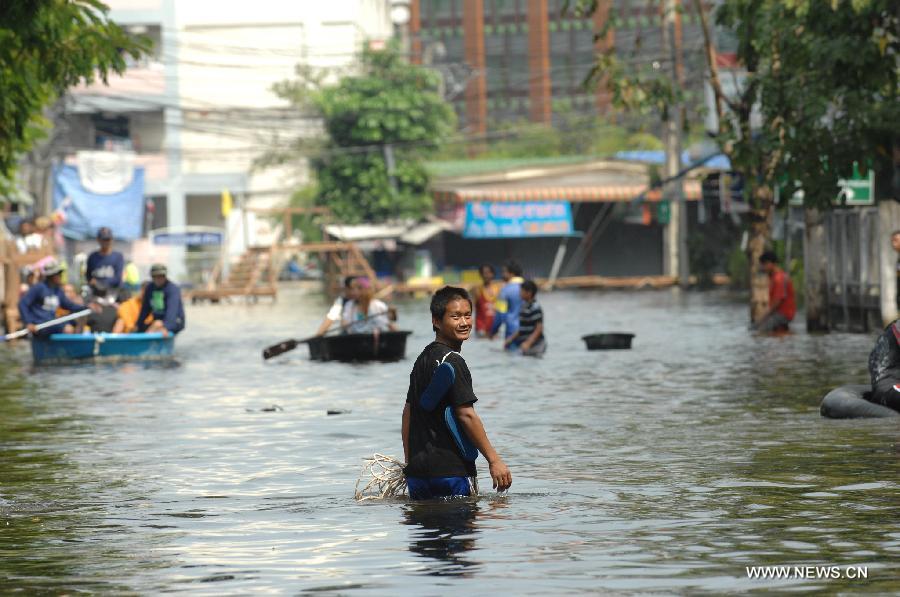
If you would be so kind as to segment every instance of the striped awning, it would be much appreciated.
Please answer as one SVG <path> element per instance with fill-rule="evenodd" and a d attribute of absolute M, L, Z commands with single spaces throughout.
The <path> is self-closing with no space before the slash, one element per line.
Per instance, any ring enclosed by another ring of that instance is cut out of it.
<path fill-rule="evenodd" d="M 439 203 L 466 203 L 474 201 L 506 202 L 535 201 L 606 202 L 626 202 L 636 199 L 647 189 L 647 185 L 608 185 L 604 186 L 540 187 L 499 188 L 495 187 L 478 188 L 440 189 L 434 191 L 434 198 Z M 687 200 L 695 201 L 701 199 L 701 186 L 699 182 L 691 180 L 684 183 L 684 191 Z M 652 189 L 645 196 L 644 201 L 657 202 L 662 199 L 662 189 Z"/>

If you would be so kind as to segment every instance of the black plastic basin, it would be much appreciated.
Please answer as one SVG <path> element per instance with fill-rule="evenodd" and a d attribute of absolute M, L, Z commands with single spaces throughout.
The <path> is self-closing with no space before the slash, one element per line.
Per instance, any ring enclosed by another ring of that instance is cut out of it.
<path fill-rule="evenodd" d="M 599 333 L 583 336 L 582 338 L 586 343 L 588 350 L 626 349 L 630 349 L 632 341 L 635 335 L 628 333 Z"/>

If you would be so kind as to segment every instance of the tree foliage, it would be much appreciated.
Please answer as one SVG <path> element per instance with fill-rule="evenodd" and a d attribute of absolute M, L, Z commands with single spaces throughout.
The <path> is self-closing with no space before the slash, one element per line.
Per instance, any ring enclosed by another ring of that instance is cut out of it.
<path fill-rule="evenodd" d="M 90 83 L 98 79 L 106 83 L 109 72 L 122 73 L 126 67 L 126 55 L 137 57 L 149 48 L 147 40 L 132 38 L 120 27 L 107 18 L 108 7 L 97 0 L 4 0 L 0 5 L 0 192 L 9 191 L 19 158 L 41 137 L 47 124 L 42 115 L 43 110 L 68 88 L 81 82 Z"/>
<path fill-rule="evenodd" d="M 316 204 L 328 206 L 342 222 L 377 222 L 396 218 L 421 217 L 431 209 L 431 200 L 427 193 L 429 178 L 423 160 L 436 151 L 455 127 L 455 115 L 450 105 L 439 96 L 439 77 L 428 69 L 407 63 L 395 45 L 383 50 L 363 49 L 358 71 L 329 85 L 320 74 L 298 67 L 298 78 L 275 85 L 274 92 L 302 110 L 312 108 L 322 119 L 325 137 L 317 142 L 304 137 L 293 141 L 288 149 L 274 149 L 259 160 L 260 164 L 289 163 L 303 157 L 311 157 L 317 180 Z"/>
<path fill-rule="evenodd" d="M 726 0 L 716 13 L 717 23 L 732 30 L 738 39 L 737 58 L 748 74 L 736 96 L 725 96 L 720 84 L 712 47 L 710 30 L 701 0 L 693 1 L 703 20 L 711 85 L 715 94 L 719 124 L 718 141 L 731 160 L 733 169 L 742 174 L 752 203 L 748 248 L 752 280 L 751 317 L 755 321 L 767 310 L 766 283 L 757 266 L 760 253 L 772 245 L 771 216 L 774 208 L 775 186 L 795 180 L 804 191 L 804 203 L 809 207 L 829 207 L 837 192 L 837 178 L 851 174 L 854 159 L 882 171 L 893 171 L 891 155 L 900 151 L 900 115 L 897 102 L 900 51 L 896 2 L 885 0 Z M 758 109 L 762 122 L 754 127 L 753 112 Z M 818 318 L 813 308 L 810 323 Z"/>
<path fill-rule="evenodd" d="M 804 189 L 804 202 L 811 207 L 827 207 L 837 193 L 837 179 L 851 174 L 854 160 L 869 162 L 877 171 L 897 173 L 896 155 L 900 155 L 900 103 L 898 99 L 898 74 L 900 70 L 900 13 L 894 0 L 723 0 L 716 9 L 715 23 L 733 33 L 737 41 L 737 58 L 745 75 L 734 94 L 726 94 L 720 82 L 712 30 L 703 0 L 692 0 L 693 8 L 701 18 L 705 40 L 709 81 L 714 91 L 719 130 L 715 133 L 717 142 L 745 183 L 744 192 L 750 202 L 748 254 L 752 281 L 751 311 L 754 320 L 766 310 L 766 282 L 758 273 L 758 256 L 771 244 L 771 222 L 776 186 L 786 181 L 795 181 Z M 591 76 L 609 84 L 616 104 L 626 109 L 668 108 L 679 96 L 662 77 L 647 76 L 646 67 L 635 67 L 617 58 L 614 46 L 599 59 Z M 598 11 L 598 0 L 569 0 L 579 11 Z"/>
<path fill-rule="evenodd" d="M 900 13 L 894 0 L 724 0 L 717 9 L 714 22 L 733 33 L 737 41 L 737 58 L 747 75 L 736 95 L 726 96 L 719 84 L 714 56 L 713 32 L 701 0 L 692 0 L 693 9 L 703 17 L 709 52 L 708 64 L 720 114 L 717 141 L 731 160 L 734 169 L 744 175 L 750 200 L 765 202 L 775 181 L 785 179 L 800 181 L 809 205 L 827 206 L 836 193 L 836 179 L 849 174 L 854 160 L 871 159 L 876 167 L 889 167 L 892 145 L 900 152 L 900 103 L 897 99 L 900 69 Z M 667 108 L 680 100 L 680 90 L 658 65 L 624 59 L 612 48 L 600 55 L 590 74 L 591 79 L 604 82 L 611 90 L 615 104 L 621 109 L 639 112 L 653 110 L 665 116 Z M 599 9 L 598 0 L 566 0 L 567 8 L 588 15 Z M 754 110 L 762 116 L 761 126 L 753 126 Z M 599 31 L 598 40 L 607 34 Z"/>
<path fill-rule="evenodd" d="M 837 179 L 851 174 L 853 161 L 868 162 L 878 170 L 890 171 L 892 144 L 896 145 L 900 134 L 900 104 L 897 92 L 900 72 L 900 35 L 896 3 L 890 0 L 764 0 L 727 0 L 715 16 L 719 24 L 735 32 L 738 42 L 737 57 L 749 73 L 739 98 L 720 98 L 724 108 L 718 139 L 737 166 L 751 173 L 750 184 L 772 185 L 781 180 L 797 181 L 804 191 L 806 205 L 826 208 L 837 193 Z M 750 129 L 750 115 L 754 107 L 760 111 L 762 126 Z"/>

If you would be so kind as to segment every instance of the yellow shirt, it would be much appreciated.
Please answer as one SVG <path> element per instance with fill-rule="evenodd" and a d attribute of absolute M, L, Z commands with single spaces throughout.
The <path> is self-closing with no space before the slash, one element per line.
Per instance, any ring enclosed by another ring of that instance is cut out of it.
<path fill-rule="evenodd" d="M 142 304 L 142 296 L 136 295 L 123 302 L 119 307 L 117 315 L 119 319 L 123 320 L 124 324 L 124 333 L 130 333 L 135 331 L 137 326 L 137 319 L 139 315 Z"/>

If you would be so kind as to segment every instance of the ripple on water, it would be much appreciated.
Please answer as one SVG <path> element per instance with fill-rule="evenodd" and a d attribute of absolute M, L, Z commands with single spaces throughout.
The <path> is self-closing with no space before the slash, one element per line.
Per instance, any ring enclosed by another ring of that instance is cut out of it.
<path fill-rule="evenodd" d="M 859 335 L 752 337 L 743 329 L 746 307 L 718 294 L 663 292 L 560 292 L 542 295 L 551 349 L 541 361 L 512 357 L 486 341 L 471 341 L 464 349 L 489 435 L 512 468 L 515 483 L 509 497 L 493 497 L 483 459 L 480 482 L 487 495 L 460 503 L 411 504 L 401 500 L 356 504 L 351 495 L 366 455 L 400 453 L 399 424 L 412 359 L 431 338 L 427 306 L 422 300 L 400 303 L 401 325 L 413 330 L 406 361 L 381 366 L 309 362 L 305 346 L 263 363 L 260 350 L 286 337 L 304 337 L 317 326 L 326 303 L 315 295 L 288 290 L 274 303 L 188 306 L 189 329 L 178 338 L 177 360 L 170 362 L 29 370 L 27 347 L 2 347 L 0 361 L 0 471 L 0 571 L 16 589 L 46 591 L 229 594 L 314 592 L 427 593 L 504 591 L 513 594 L 608 592 L 715 592 L 780 588 L 847 590 L 862 586 L 848 581 L 747 581 L 745 565 L 869 564 L 867 590 L 898 592 L 897 472 L 897 426 L 874 421 L 826 421 L 817 416 L 818 398 L 834 385 L 863 381 L 870 338 Z M 586 351 L 580 335 L 607 330 L 635 332 L 632 351 Z"/>

